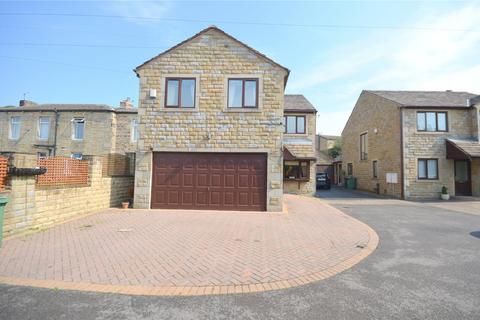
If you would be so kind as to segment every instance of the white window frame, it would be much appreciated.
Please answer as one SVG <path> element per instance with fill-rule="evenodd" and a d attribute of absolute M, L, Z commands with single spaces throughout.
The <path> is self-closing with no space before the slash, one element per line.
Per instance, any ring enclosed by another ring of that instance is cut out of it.
<path fill-rule="evenodd" d="M 13 116 L 10 118 L 9 127 L 9 139 L 12 140 L 18 140 L 20 139 L 21 131 L 21 117 L 19 116 Z M 18 127 L 18 136 L 16 137 L 13 136 L 13 128 L 14 122 Z"/>
<path fill-rule="evenodd" d="M 38 120 L 37 127 L 37 136 L 38 140 L 48 140 L 50 135 L 50 117 L 46 116 L 40 116 Z M 41 136 L 41 131 L 42 119 L 45 120 L 46 118 L 47 122 L 47 137 L 43 138 Z"/>
<path fill-rule="evenodd" d="M 71 153 L 71 157 L 72 159 L 83 160 L 83 154 L 79 152 L 73 152 L 75 153 Z"/>
<path fill-rule="evenodd" d="M 138 119 L 132 119 L 131 124 L 131 130 L 130 139 L 132 143 L 136 143 L 137 142 L 139 137 L 138 125 Z"/>
<path fill-rule="evenodd" d="M 79 141 L 83 141 L 85 137 L 85 119 L 80 117 L 76 118 L 73 118 L 72 121 L 72 140 Z M 77 138 L 76 135 L 77 131 L 76 130 L 76 124 L 79 123 L 83 123 L 83 134 L 82 138 Z"/>

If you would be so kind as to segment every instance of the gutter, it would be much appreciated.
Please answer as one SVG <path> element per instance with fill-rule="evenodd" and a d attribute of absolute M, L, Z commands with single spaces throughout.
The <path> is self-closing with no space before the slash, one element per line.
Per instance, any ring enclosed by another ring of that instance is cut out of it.
<path fill-rule="evenodd" d="M 53 151 L 53 156 L 57 155 L 56 154 L 57 144 L 57 135 L 58 127 L 59 117 L 59 113 L 57 109 L 54 110 L 55 114 L 55 127 L 54 134 Z"/>

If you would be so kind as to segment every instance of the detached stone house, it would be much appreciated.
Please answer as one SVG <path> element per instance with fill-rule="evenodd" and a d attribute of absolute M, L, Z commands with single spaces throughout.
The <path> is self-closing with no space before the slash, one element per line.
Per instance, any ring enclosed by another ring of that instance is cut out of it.
<path fill-rule="evenodd" d="M 480 97 L 472 93 L 446 91 L 442 92 L 428 91 L 363 91 L 358 100 L 342 133 L 343 167 L 347 175 L 356 177 L 359 189 L 366 190 L 408 199 L 438 198 L 443 186 L 448 187 L 450 195 L 463 196 L 480 196 L 480 166 L 479 117 Z"/>
<path fill-rule="evenodd" d="M 36 154 L 41 157 L 57 155 L 80 158 L 84 155 L 103 155 L 111 153 L 135 153 L 138 133 L 137 109 L 132 106 L 129 99 L 121 102 L 119 108 L 114 108 L 106 105 L 96 104 L 38 104 L 30 101 L 22 100 L 19 106 L 0 107 L 0 152 L 7 153 L 15 153 Z"/>
<path fill-rule="evenodd" d="M 204 30 L 137 67 L 135 71 L 140 80 L 139 117 L 139 137 L 135 183 L 135 208 L 148 208 L 205 209 L 282 211 L 282 191 L 313 192 L 309 179 L 315 167 L 314 162 L 315 109 L 301 96 L 283 96 L 290 70 L 213 26 Z M 286 166 L 289 173 L 287 182 L 283 183 Z M 286 152 L 289 159 L 283 159 Z"/>

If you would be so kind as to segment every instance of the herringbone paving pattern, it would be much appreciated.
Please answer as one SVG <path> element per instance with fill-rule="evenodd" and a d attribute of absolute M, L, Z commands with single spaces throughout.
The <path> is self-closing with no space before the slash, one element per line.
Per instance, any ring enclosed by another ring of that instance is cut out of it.
<path fill-rule="evenodd" d="M 7 240 L 0 252 L 0 277 L 127 286 L 156 287 L 234 286 L 249 284 L 255 290 L 255 284 L 269 283 L 306 276 L 331 268 L 359 254 L 371 239 L 372 235 L 367 226 L 314 198 L 286 195 L 285 200 L 289 213 L 150 210 L 120 210 L 112 209 L 59 225 L 46 231 Z"/>

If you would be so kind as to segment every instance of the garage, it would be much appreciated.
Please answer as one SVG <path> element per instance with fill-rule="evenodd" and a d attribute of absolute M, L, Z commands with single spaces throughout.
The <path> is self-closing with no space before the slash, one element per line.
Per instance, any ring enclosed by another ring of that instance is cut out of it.
<path fill-rule="evenodd" d="M 156 209 L 179 209 L 265 211 L 266 207 L 267 155 L 260 153 L 224 153 L 154 152 L 153 157 L 153 166 L 151 208 Z"/>

